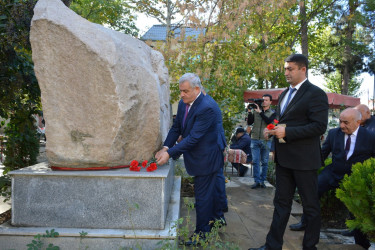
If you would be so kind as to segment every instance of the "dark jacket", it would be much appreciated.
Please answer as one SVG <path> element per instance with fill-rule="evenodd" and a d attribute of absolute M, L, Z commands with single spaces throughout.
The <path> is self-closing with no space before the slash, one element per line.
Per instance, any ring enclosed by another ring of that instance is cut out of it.
<path fill-rule="evenodd" d="M 251 140 L 250 136 L 246 133 L 244 133 L 244 135 L 237 139 L 236 143 L 231 144 L 230 147 L 232 149 L 240 149 L 244 151 L 246 153 L 247 157 L 247 162 L 250 162 L 251 160 Z"/>
<path fill-rule="evenodd" d="M 218 121 L 220 120 L 217 116 L 222 114 L 217 109 L 217 107 L 212 99 L 202 94 L 196 99 L 191 107 L 186 119 L 185 126 L 182 126 L 185 110 L 185 104 L 182 102 L 179 103 L 178 109 L 175 121 L 170 130 L 164 143 L 164 145 L 169 147 L 168 152 L 171 157 L 174 158 L 182 154 L 184 155 L 184 161 L 187 172 L 193 176 L 199 176 L 212 174 L 222 168 L 224 163 L 223 158 L 222 145 L 219 145 L 218 136 L 223 132 L 219 130 Z M 180 135 L 184 138 L 181 142 L 175 145 L 177 140 Z"/>
<path fill-rule="evenodd" d="M 276 116 L 275 112 L 270 109 L 265 110 L 267 111 L 263 111 L 260 113 L 255 112 L 257 111 L 253 111 L 248 113 L 247 124 L 249 125 L 253 125 L 251 136 L 252 139 L 260 140 L 264 140 L 263 131 L 267 125 L 273 122 Z"/>
<path fill-rule="evenodd" d="M 371 132 L 375 133 L 375 117 L 373 116 L 372 116 L 367 120 L 366 121 L 363 127 L 371 131 Z"/>
<path fill-rule="evenodd" d="M 345 174 L 351 175 L 351 171 L 352 165 L 356 163 L 365 161 L 371 157 L 375 157 L 375 134 L 360 126 L 359 128 L 353 153 L 347 161 L 345 158 L 345 135 L 340 128 L 335 128 L 330 130 L 328 134 L 327 138 L 323 144 L 322 149 L 322 154 L 325 160 L 331 152 L 332 154 L 332 163 L 325 168 L 331 168 L 331 170 L 334 175 L 336 180 L 341 180 Z"/>
<path fill-rule="evenodd" d="M 285 133 L 286 131 L 285 143 L 281 143 L 275 137 L 275 161 L 283 167 L 298 170 L 312 170 L 320 168 L 322 161 L 320 149 L 320 136 L 326 131 L 328 120 L 328 99 L 326 93 L 318 87 L 312 84 L 307 79 L 301 86 L 280 117 L 280 104 L 289 89 L 287 89 L 280 95 L 279 102 L 276 112 L 279 124 L 286 124 Z"/>

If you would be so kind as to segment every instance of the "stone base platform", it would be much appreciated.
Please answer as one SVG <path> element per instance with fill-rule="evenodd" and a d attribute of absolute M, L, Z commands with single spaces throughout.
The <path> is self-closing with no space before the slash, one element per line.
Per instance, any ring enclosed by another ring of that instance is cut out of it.
<path fill-rule="evenodd" d="M 43 227 L 107 229 L 164 229 L 167 210 L 174 179 L 174 164 L 171 160 L 168 165 L 161 166 L 155 172 L 147 172 L 145 168 L 138 172 L 131 171 L 127 168 L 123 169 L 95 171 L 52 171 L 45 162 L 8 173 L 12 178 L 12 225 L 23 227 Z"/>
<path fill-rule="evenodd" d="M 26 245 L 31 243 L 33 236 L 38 234 L 43 235 L 47 230 L 51 231 L 53 229 L 60 234 L 57 238 L 42 238 L 45 247 L 51 243 L 63 249 L 81 249 L 100 250 L 104 249 L 109 250 L 127 249 L 131 248 L 136 249 L 152 249 L 159 248 L 163 244 L 172 244 L 171 249 L 175 249 L 175 245 L 177 234 L 175 224 L 179 217 L 180 209 L 180 199 L 181 177 L 174 177 L 174 182 L 166 218 L 165 228 L 158 230 L 143 230 L 131 229 L 127 230 L 121 229 L 101 229 L 79 228 L 43 227 L 16 227 L 6 223 L 0 226 L 0 243 L 1 249 L 27 249 Z M 87 233 L 87 235 L 82 235 Z"/>

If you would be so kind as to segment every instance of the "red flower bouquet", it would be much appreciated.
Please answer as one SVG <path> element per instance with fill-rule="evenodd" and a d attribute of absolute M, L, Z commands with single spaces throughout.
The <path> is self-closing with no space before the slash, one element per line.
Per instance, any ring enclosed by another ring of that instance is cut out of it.
<path fill-rule="evenodd" d="M 149 172 L 155 171 L 157 168 L 157 164 L 155 163 L 156 159 L 153 158 L 153 159 L 149 161 L 145 160 L 142 162 L 140 167 L 138 161 L 134 160 L 130 163 L 130 167 L 129 170 L 132 171 L 138 171 L 138 173 L 141 169 L 141 166 L 144 168 L 146 168 L 146 171 Z"/>
<path fill-rule="evenodd" d="M 275 120 L 271 123 L 267 125 L 267 129 L 270 130 L 274 129 L 277 125 L 279 122 L 278 120 L 274 119 Z"/>

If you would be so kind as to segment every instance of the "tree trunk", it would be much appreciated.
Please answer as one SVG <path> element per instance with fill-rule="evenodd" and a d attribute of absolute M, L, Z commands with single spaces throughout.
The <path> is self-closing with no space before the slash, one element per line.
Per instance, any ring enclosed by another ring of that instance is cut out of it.
<path fill-rule="evenodd" d="M 347 95 L 348 93 L 348 88 L 351 76 L 352 66 L 352 47 L 353 34 L 355 30 L 355 26 L 353 18 L 354 18 L 355 12 L 358 6 L 358 0 L 349 0 L 349 14 L 347 17 L 347 27 L 345 31 L 346 42 L 345 49 L 344 60 L 343 79 L 342 86 L 342 90 L 341 94 Z"/>
<path fill-rule="evenodd" d="M 306 56 L 308 59 L 308 26 L 306 12 L 305 0 L 300 0 L 299 4 L 300 8 L 301 27 L 301 40 L 302 54 Z M 306 77 L 308 73 L 309 72 L 306 72 Z"/>
<path fill-rule="evenodd" d="M 167 0 L 166 6 L 167 8 L 167 17 L 165 21 L 166 21 L 166 45 L 167 43 L 165 50 L 166 53 L 164 54 L 167 56 L 166 61 L 169 57 L 169 55 L 167 55 L 167 52 L 170 51 L 171 47 L 171 40 L 173 36 L 172 31 L 171 25 L 172 15 L 172 4 L 171 0 Z"/>

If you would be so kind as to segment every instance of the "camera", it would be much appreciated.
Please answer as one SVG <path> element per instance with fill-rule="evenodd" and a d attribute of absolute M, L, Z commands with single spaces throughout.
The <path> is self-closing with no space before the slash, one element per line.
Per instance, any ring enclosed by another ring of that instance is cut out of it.
<path fill-rule="evenodd" d="M 257 108 L 255 104 L 257 104 L 261 110 L 262 108 L 263 98 L 258 98 L 260 99 L 248 99 L 248 102 L 252 102 L 253 103 L 249 103 L 247 107 L 249 109 L 255 109 Z"/>

